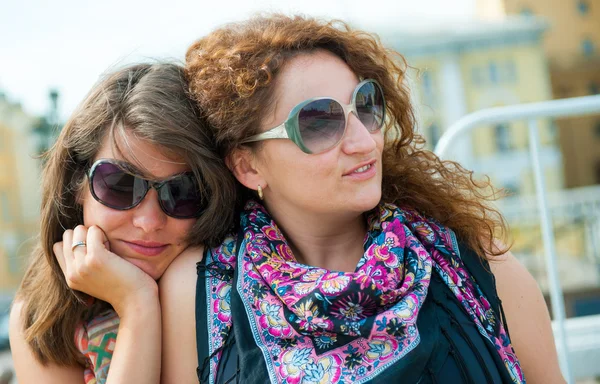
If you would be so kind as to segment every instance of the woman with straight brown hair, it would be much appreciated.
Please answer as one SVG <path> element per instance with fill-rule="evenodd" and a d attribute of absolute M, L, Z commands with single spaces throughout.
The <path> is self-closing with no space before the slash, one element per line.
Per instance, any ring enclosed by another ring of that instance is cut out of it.
<path fill-rule="evenodd" d="M 10 338 L 18 383 L 158 383 L 160 374 L 161 338 L 161 309 L 156 282 L 168 266 L 186 247 L 201 243 L 217 245 L 230 226 L 232 217 L 233 179 L 222 161 L 214 151 L 214 142 L 200 117 L 198 107 L 190 100 L 182 68 L 174 64 L 141 64 L 127 67 L 105 76 L 93 89 L 62 130 L 56 143 L 46 155 L 43 174 L 40 239 L 15 300 L 11 315 Z"/>
<path fill-rule="evenodd" d="M 218 148 L 240 184 L 237 231 L 217 247 L 207 247 L 203 254 L 189 253 L 175 260 L 161 281 L 164 332 L 163 379 L 168 383 L 269 383 L 524 383 L 562 383 L 547 308 L 533 278 L 498 240 L 506 227 L 501 215 L 487 204 L 494 197 L 489 182 L 476 182 L 471 173 L 455 163 L 441 160 L 422 148 L 423 139 L 417 134 L 405 76 L 406 64 L 400 55 L 383 47 L 375 36 L 352 28 L 341 22 L 275 15 L 224 26 L 195 42 L 186 53 L 186 71 L 192 92 L 215 133 Z M 196 352 L 188 341 L 196 338 Z"/>

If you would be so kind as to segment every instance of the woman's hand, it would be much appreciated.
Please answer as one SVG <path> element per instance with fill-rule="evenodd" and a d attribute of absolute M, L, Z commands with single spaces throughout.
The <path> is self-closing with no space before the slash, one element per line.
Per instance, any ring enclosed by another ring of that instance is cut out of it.
<path fill-rule="evenodd" d="M 64 274 L 68 287 L 110 303 L 120 317 L 124 317 L 128 310 L 133 310 L 143 304 L 145 300 L 158 297 L 158 287 L 154 279 L 139 268 L 110 251 L 108 240 L 102 230 L 96 226 L 88 228 L 80 224 L 73 230 L 64 231 L 62 242 L 55 243 L 53 249 Z M 74 246 L 83 242 L 86 245 Z"/>

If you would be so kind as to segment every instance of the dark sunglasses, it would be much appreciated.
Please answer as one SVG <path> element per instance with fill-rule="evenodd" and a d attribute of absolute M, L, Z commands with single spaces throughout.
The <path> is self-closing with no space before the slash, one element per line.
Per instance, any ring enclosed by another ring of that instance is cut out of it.
<path fill-rule="evenodd" d="M 351 105 L 345 105 L 330 97 L 320 97 L 308 99 L 294 107 L 283 124 L 246 139 L 242 143 L 254 142 L 271 139 L 290 139 L 304 152 L 310 154 L 316 154 L 324 152 L 334 147 L 341 141 L 346 129 L 349 114 L 353 112 L 369 132 L 375 132 L 383 127 L 385 116 L 385 102 L 381 86 L 374 80 L 368 79 L 359 83 L 353 92 Z"/>
<path fill-rule="evenodd" d="M 206 202 L 200 191 L 199 185 L 193 173 L 189 172 L 176 175 L 166 180 L 159 182 L 147 180 L 126 171 L 127 165 L 115 160 L 101 159 L 93 164 L 88 173 L 89 185 L 92 196 L 103 205 L 118 210 L 127 210 L 136 207 L 143 200 L 150 188 L 154 188 L 157 192 L 160 206 L 164 213 L 172 217 L 181 219 L 199 217 L 204 207 Z"/>

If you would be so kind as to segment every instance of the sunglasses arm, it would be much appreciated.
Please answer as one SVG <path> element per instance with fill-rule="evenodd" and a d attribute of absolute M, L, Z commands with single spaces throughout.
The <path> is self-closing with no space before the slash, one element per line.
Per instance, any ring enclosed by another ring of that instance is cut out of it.
<path fill-rule="evenodd" d="M 285 123 L 280 125 L 269 130 L 256 135 L 250 137 L 241 142 L 242 144 L 246 143 L 266 140 L 271 139 L 289 139 L 289 136 L 285 127 Z"/>

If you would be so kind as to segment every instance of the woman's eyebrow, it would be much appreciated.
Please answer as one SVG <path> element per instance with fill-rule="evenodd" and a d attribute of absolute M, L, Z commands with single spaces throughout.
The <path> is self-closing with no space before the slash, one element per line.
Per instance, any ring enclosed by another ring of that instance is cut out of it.
<path fill-rule="evenodd" d="M 125 160 L 119 160 L 120 165 L 122 166 L 124 170 L 131 173 L 135 175 L 142 176 L 146 178 L 149 176 L 146 171 L 143 170 L 139 168 L 133 164 Z"/>
<path fill-rule="evenodd" d="M 185 172 L 178 172 L 172 175 L 166 177 L 158 178 L 151 174 L 146 169 L 142 169 L 136 166 L 128 161 L 124 160 L 118 160 L 123 168 L 123 170 L 134 175 L 141 177 L 149 181 L 160 182 L 170 179 Z"/>

